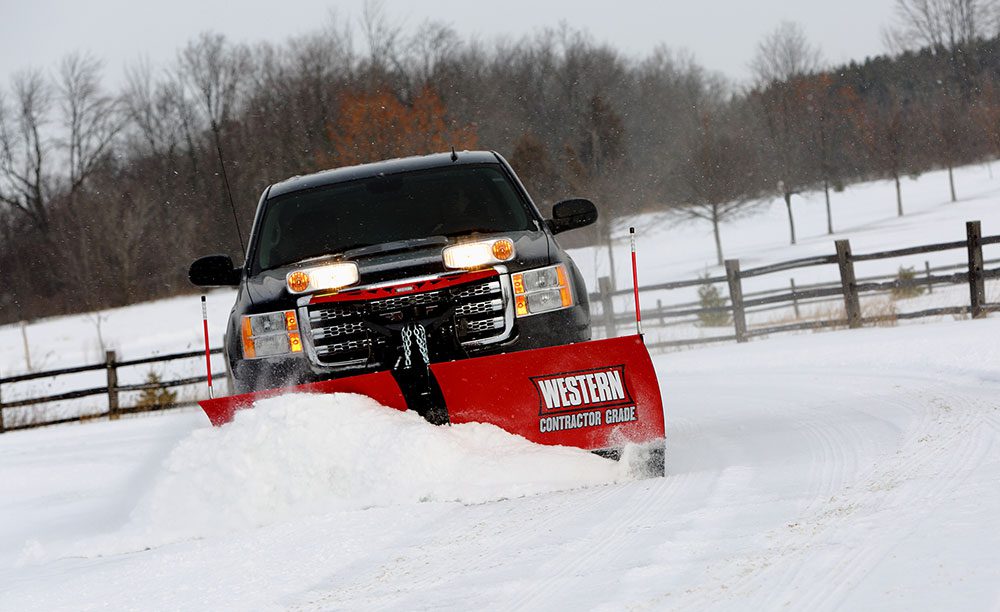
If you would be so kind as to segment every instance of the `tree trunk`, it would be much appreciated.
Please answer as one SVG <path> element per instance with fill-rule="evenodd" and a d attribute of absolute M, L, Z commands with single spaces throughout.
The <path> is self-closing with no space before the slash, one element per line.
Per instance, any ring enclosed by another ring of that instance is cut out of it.
<path fill-rule="evenodd" d="M 718 214 L 713 214 L 712 222 L 717 256 L 717 265 L 721 266 L 724 265 L 723 251 L 722 250 Z"/>
<path fill-rule="evenodd" d="M 826 209 L 827 217 L 828 231 L 828 235 L 832 235 L 834 233 L 833 229 L 831 208 L 829 192 L 829 181 L 826 179 L 824 179 L 824 189 Z"/>
<path fill-rule="evenodd" d="M 789 220 L 791 240 L 790 244 L 795 246 L 796 242 L 796 238 L 794 220 L 791 204 L 791 198 L 792 194 L 789 192 L 784 192 L 784 200 L 785 202 Z"/>
<path fill-rule="evenodd" d="M 609 263 L 609 274 L 612 288 L 617 289 L 614 254 L 611 226 L 610 228 L 610 222 L 606 236 L 606 241 Z"/>
<path fill-rule="evenodd" d="M 901 189 L 900 182 L 898 174 L 894 174 L 894 179 L 896 192 L 897 206 L 897 213 L 899 217 L 903 216 L 903 208 L 901 194 Z"/>
<path fill-rule="evenodd" d="M 951 164 L 948 164 L 948 170 L 949 184 L 950 190 L 951 202 L 955 202 L 957 201 L 954 183 L 953 172 L 953 168 Z"/>

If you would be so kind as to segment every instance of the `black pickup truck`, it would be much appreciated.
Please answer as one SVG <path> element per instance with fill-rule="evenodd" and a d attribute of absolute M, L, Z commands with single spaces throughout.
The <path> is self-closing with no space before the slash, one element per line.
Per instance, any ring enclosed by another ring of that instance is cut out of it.
<path fill-rule="evenodd" d="M 496 152 L 475 151 L 396 159 L 294 177 L 268 187 L 260 197 L 243 266 L 237 268 L 226 254 L 203 257 L 191 264 L 189 278 L 197 286 L 238 286 L 237 298 L 227 326 L 225 348 L 231 392 L 242 393 L 376 371 L 391 371 L 410 402 L 431 420 L 439 392 L 426 366 L 430 363 L 590 340 L 590 317 L 586 287 L 575 265 L 553 238 L 557 233 L 594 223 L 598 213 L 590 200 L 570 199 L 555 204 L 552 218 L 544 219 L 508 163 Z"/>

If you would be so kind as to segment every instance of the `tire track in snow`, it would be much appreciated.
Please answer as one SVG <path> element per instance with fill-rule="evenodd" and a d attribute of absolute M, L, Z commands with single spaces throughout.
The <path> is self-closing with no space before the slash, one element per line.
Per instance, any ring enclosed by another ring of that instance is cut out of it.
<path fill-rule="evenodd" d="M 858 476 L 835 501 L 835 505 L 799 522 L 798 537 L 778 551 L 776 561 L 793 569 L 791 581 L 780 581 L 793 587 L 795 605 L 808 609 L 824 609 L 834 607 L 879 563 L 894 546 L 914 531 L 916 527 L 881 528 L 873 537 L 855 546 L 845 545 L 844 541 L 860 518 L 869 519 L 883 513 L 899 511 L 925 514 L 960 484 L 960 478 L 981 462 L 989 447 L 980 436 L 970 434 L 979 420 L 972 409 L 949 415 L 937 405 L 924 409 L 915 427 L 910 430 L 891 456 L 884 457 Z M 739 586 L 746 595 L 763 593 L 763 608 L 786 604 L 787 593 L 771 588 L 777 567 L 753 577 Z M 895 400 L 891 402 L 901 407 L 924 400 L 925 394 L 911 393 L 908 400 Z M 917 524 L 913 521 L 878 521 L 879 525 Z M 926 445 L 933 437 L 941 438 L 929 450 Z M 927 477 L 927 471 L 940 470 L 933 478 Z M 799 584 L 807 588 L 804 593 Z"/>
<path fill-rule="evenodd" d="M 920 449 L 939 428 L 928 428 L 909 438 L 899 450 L 908 454 L 907 459 L 877 474 L 880 478 L 870 481 L 858 506 L 871 508 L 871 515 L 887 512 L 900 512 L 919 516 L 927 514 L 940 503 L 946 501 L 946 494 L 958 488 L 962 482 L 983 459 L 991 444 L 974 431 L 979 421 L 971 410 L 965 410 L 961 417 L 948 425 L 950 429 L 946 438 L 937 442 L 929 452 Z M 805 599 L 805 605 L 812 609 L 828 609 L 840 605 L 846 597 L 888 554 L 894 547 L 917 529 L 918 520 L 904 521 L 884 521 L 898 527 L 882 530 L 859 549 L 848 549 L 830 580 L 824 582 L 811 599 Z M 844 519 L 833 527 L 842 530 Z M 912 482 L 922 486 L 901 486 Z M 930 477 L 936 466 L 940 472 Z"/>

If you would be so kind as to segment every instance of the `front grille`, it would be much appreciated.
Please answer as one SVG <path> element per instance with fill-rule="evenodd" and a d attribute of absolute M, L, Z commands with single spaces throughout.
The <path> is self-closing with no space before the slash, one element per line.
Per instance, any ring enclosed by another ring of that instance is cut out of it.
<path fill-rule="evenodd" d="M 391 367 L 399 337 L 384 331 L 388 328 L 395 329 L 411 321 L 439 321 L 446 313 L 450 314 L 437 329 L 431 330 L 431 353 L 454 358 L 458 355 L 449 355 L 447 345 L 468 348 L 501 340 L 509 336 L 512 316 L 508 312 L 508 302 L 501 279 L 495 277 L 436 290 L 377 299 L 312 304 L 305 307 L 308 318 L 308 327 L 304 329 L 307 343 L 311 344 L 313 357 L 320 365 L 334 367 L 349 366 Z"/>

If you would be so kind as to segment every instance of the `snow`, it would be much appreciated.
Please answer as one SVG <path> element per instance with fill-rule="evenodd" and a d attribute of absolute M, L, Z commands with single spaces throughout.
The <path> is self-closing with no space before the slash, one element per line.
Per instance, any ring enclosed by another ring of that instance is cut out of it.
<path fill-rule="evenodd" d="M 0 439 L 0 583 L 5 585 L 2 609 L 429 609 L 775 609 L 987 609 L 1000 603 L 1000 532 L 993 524 L 1000 502 L 1000 346 L 987 340 L 1000 334 L 1000 318 L 826 333 L 660 355 L 654 359 L 664 392 L 668 430 L 667 478 L 632 480 L 612 462 L 569 449 L 540 448 L 483 425 L 440 428 L 353 396 L 272 399 L 222 429 L 211 429 L 202 415 L 187 410 L 155 417 L 10 433 Z"/>
<path fill-rule="evenodd" d="M 895 327 L 811 333 L 655 355 L 667 422 L 667 477 L 636 480 L 624 466 L 574 449 L 539 447 L 486 425 L 438 427 L 356 396 L 298 396 L 269 399 L 223 428 L 212 428 L 198 409 L 0 434 L 0 610 L 182 609 L 776 609 L 999 609 L 1000 598 L 1000 529 L 1000 355 L 1000 316 L 981 320 L 945 320 Z M 965 220 L 982 219 L 984 234 L 1000 234 L 999 184 L 984 167 L 967 167 L 955 174 L 962 201 L 948 204 L 945 174 L 933 173 L 903 184 L 907 216 L 896 220 L 891 183 L 871 182 L 834 195 L 834 219 L 857 252 L 963 239 Z M 35 369 L 97 362 L 109 346 L 126 358 L 201 348 L 199 302 L 191 295 L 92 315 L 35 321 L 27 327 Z M 810 194 L 796 203 L 800 245 L 788 247 L 781 202 L 723 227 L 727 256 L 741 258 L 745 267 L 833 251 L 820 195 Z M 709 228 L 652 215 L 640 227 L 640 276 L 645 283 L 692 277 L 715 261 Z M 0 327 L 0 367 L 5 375 L 26 370 L 20 326 Z M 958 287 L 900 303 L 903 308 L 965 303 L 968 288 Z M 232 292 L 208 295 L 214 346 L 219 344 Z M 603 263 L 590 249 L 574 254 L 591 282 Z M 798 284 L 828 279 L 822 267 L 795 276 Z M 936 255 L 933 265 L 961 263 L 963 251 Z M 29 385 L 3 385 L 4 399 L 31 392 Z M 902 262 L 893 261 L 858 274 L 893 273 Z M 176 373 L 199 372 L 200 360 L 176 365 Z M 626 279 L 627 245 L 621 245 L 619 278 Z M 39 382 L 42 389 L 69 383 Z"/>

